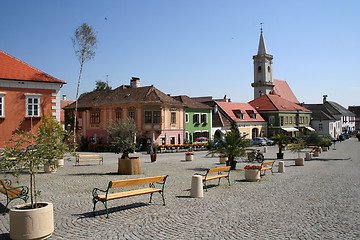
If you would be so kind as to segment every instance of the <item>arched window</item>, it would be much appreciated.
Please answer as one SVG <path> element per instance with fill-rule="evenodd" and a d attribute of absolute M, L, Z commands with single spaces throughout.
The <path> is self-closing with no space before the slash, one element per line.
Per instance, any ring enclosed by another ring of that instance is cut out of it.
<path fill-rule="evenodd" d="M 271 69 L 269 65 L 268 68 L 268 72 L 271 72 Z"/>
<path fill-rule="evenodd" d="M 258 66 L 258 72 L 261 72 L 261 66 Z"/>

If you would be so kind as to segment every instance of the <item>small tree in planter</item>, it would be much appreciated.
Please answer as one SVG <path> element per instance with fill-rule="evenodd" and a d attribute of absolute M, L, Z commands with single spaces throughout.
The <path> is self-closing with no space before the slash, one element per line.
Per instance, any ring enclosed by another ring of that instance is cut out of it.
<path fill-rule="evenodd" d="M 277 159 L 283 159 L 283 153 L 282 151 L 285 147 L 290 141 L 289 137 L 286 135 L 282 134 L 278 134 L 272 139 L 276 145 L 278 145 L 279 152 L 277 154 Z"/>
<path fill-rule="evenodd" d="M 227 166 L 231 166 L 231 169 L 234 170 L 236 169 L 236 163 L 235 157 L 246 156 L 246 150 L 249 146 L 249 142 L 250 141 L 246 140 L 246 136 L 241 136 L 238 128 L 236 124 L 237 123 L 233 123 L 231 127 L 231 131 L 226 133 L 221 133 L 222 137 L 218 138 L 217 144 L 215 144 L 214 148 L 210 150 L 208 154 L 212 154 L 217 153 L 225 155 L 228 157 L 228 161 L 226 162 Z"/>
<path fill-rule="evenodd" d="M 297 159 L 295 159 L 295 165 L 299 166 L 303 166 L 304 164 L 304 158 L 300 158 L 300 153 L 305 147 L 306 149 L 306 142 L 302 139 L 298 139 L 295 143 L 291 144 L 290 149 L 291 152 L 299 154 Z"/>
<path fill-rule="evenodd" d="M 114 142 L 117 148 L 122 154 L 121 158 L 119 158 L 118 163 L 118 174 L 141 174 L 140 161 L 138 157 L 134 158 L 130 158 L 129 155 L 130 152 L 134 151 L 136 145 L 134 141 L 136 132 L 136 127 L 135 122 L 131 117 L 126 119 L 121 119 L 114 122 L 110 122 L 109 126 L 108 126 L 107 130 Z"/>
<path fill-rule="evenodd" d="M 69 148 L 63 140 L 66 140 L 66 132 L 61 127 L 60 123 L 53 119 L 50 114 L 43 116 L 36 136 L 32 131 L 17 131 L 12 137 L 0 154 L 1 158 L 1 163 L 0 168 L 3 170 L 11 170 L 15 176 L 19 176 L 20 172 L 26 169 L 29 171 L 29 175 L 30 197 L 31 203 L 22 205 L 10 210 L 10 237 L 16 239 L 43 238 L 51 235 L 54 230 L 53 223 L 53 207 L 51 203 L 41 202 L 37 201 L 38 192 L 36 182 L 36 175 L 40 166 L 48 164 L 52 159 L 63 156 L 66 152 L 71 152 Z M 28 218 L 33 222 L 32 227 L 27 226 Z M 38 224 L 42 225 L 42 229 L 37 228 Z M 12 159 L 10 162 L 8 159 Z"/>

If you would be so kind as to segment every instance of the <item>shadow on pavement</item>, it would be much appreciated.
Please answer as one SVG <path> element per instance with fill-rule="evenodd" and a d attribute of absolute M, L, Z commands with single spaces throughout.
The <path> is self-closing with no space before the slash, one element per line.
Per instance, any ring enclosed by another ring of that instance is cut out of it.
<path fill-rule="evenodd" d="M 150 205 L 149 203 L 134 203 L 132 204 L 126 205 L 109 208 L 108 209 L 109 214 L 116 212 L 118 212 L 136 208 L 142 207 Z M 95 216 L 105 215 L 106 217 L 106 211 L 104 208 L 103 210 L 99 210 L 94 212 L 93 211 L 79 214 L 73 214 L 73 216 L 78 216 L 78 219 L 86 218 L 90 218 L 94 217 L 94 213 L 95 213 Z M 102 204 L 97 204 L 97 206 L 101 205 Z M 103 204 L 102 207 L 104 207 Z"/>

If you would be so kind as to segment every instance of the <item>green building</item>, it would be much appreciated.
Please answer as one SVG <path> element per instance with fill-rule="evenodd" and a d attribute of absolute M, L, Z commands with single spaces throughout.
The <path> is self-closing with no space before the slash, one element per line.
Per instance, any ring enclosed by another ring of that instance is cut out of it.
<path fill-rule="evenodd" d="M 173 98 L 181 102 L 185 105 L 185 136 L 184 138 L 186 143 L 193 143 L 199 141 L 198 138 L 202 137 L 211 140 L 212 114 L 212 108 L 205 104 L 199 102 L 184 95 L 179 96 L 173 96 Z"/>

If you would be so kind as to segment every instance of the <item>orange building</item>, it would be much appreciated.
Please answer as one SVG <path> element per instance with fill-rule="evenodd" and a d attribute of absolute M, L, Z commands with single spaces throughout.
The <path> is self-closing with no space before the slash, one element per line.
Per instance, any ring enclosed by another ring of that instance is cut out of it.
<path fill-rule="evenodd" d="M 24 130 L 30 130 L 32 122 L 34 133 L 39 125 L 41 116 L 50 111 L 56 120 L 60 121 L 60 89 L 65 82 L 55 78 L 6 53 L 0 50 L 0 148 L 4 147 L 6 141 L 8 141 L 17 129 Z"/>

